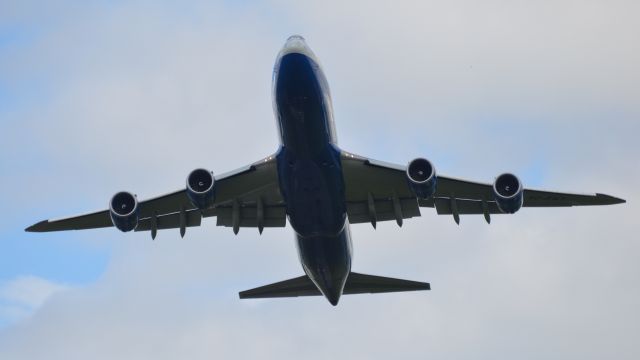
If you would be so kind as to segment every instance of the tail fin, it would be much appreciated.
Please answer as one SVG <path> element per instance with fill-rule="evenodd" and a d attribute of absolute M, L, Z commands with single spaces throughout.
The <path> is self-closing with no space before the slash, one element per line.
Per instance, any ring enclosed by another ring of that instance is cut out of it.
<path fill-rule="evenodd" d="M 380 293 L 409 291 L 430 290 L 430 284 L 428 283 L 385 277 L 357 273 L 351 272 L 348 277 L 342 294 Z M 307 275 L 279 282 L 248 290 L 239 293 L 240 299 L 253 298 L 293 297 L 304 296 L 317 296 L 322 294 Z"/>

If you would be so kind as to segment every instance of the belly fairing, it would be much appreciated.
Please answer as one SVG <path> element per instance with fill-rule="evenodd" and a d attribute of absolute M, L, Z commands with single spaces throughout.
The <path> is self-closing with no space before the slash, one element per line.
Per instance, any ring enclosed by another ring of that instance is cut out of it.
<path fill-rule="evenodd" d="M 344 197 L 344 186 L 339 151 L 332 146 L 328 146 L 326 151 L 316 158 L 302 157 L 297 157 L 294 153 L 283 147 L 277 156 L 279 178 L 281 191 L 286 204 L 289 221 L 296 233 L 302 236 L 336 236 L 344 229 L 346 217 L 346 209 Z"/>

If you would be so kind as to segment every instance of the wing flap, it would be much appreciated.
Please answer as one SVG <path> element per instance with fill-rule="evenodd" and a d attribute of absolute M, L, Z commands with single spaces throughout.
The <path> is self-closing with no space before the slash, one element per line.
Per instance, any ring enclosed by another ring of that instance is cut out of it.
<path fill-rule="evenodd" d="M 452 201 L 455 201 L 455 207 L 459 215 L 477 214 L 484 214 L 483 201 L 477 200 L 458 199 L 444 198 L 434 198 L 433 201 L 438 215 L 449 215 L 453 214 L 453 205 Z M 484 202 L 488 213 L 493 214 L 502 214 L 494 200 L 489 202 Z"/>
<path fill-rule="evenodd" d="M 177 212 L 156 217 L 157 230 L 180 228 L 181 214 Z M 193 227 L 200 226 L 202 217 L 199 210 L 190 210 L 185 212 L 185 227 Z M 153 224 L 153 218 L 140 219 L 134 231 L 148 231 L 152 230 Z"/>
<path fill-rule="evenodd" d="M 286 226 L 286 210 L 284 206 L 280 205 L 273 206 L 271 205 L 264 205 L 262 211 L 262 227 L 282 227 Z M 239 227 L 258 227 L 260 214 L 255 203 L 239 207 L 238 211 L 239 219 Z M 233 207 L 225 206 L 203 211 L 203 217 L 216 216 L 217 226 L 233 227 L 234 222 L 233 213 Z"/>
<path fill-rule="evenodd" d="M 372 201 L 374 207 L 370 210 L 368 201 L 354 202 L 347 202 L 347 211 L 350 223 L 363 223 L 370 222 L 374 217 L 376 221 L 383 221 L 396 220 L 396 215 L 392 199 L 377 199 Z M 400 207 L 402 218 L 405 219 L 421 216 L 417 200 L 414 198 L 404 198 L 399 200 Z"/>

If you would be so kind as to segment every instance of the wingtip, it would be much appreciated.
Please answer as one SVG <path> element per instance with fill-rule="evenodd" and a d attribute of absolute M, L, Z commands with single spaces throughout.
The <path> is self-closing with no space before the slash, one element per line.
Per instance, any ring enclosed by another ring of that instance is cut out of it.
<path fill-rule="evenodd" d="M 596 196 L 602 199 L 605 204 L 612 204 L 610 205 L 626 203 L 626 200 L 612 196 L 605 194 L 597 193 Z"/>
<path fill-rule="evenodd" d="M 45 231 L 44 229 L 44 225 L 48 223 L 48 220 L 44 220 L 37 223 L 26 228 L 25 227 L 25 232 L 41 232 Z"/>

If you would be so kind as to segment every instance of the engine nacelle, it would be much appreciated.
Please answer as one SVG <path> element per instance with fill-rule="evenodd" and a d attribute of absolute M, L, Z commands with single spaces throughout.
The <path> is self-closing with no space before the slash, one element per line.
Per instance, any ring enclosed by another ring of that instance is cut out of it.
<path fill-rule="evenodd" d="M 186 192 L 193 205 L 202 210 L 210 207 L 214 203 L 215 197 L 215 181 L 213 173 L 205 169 L 200 168 L 194 170 L 188 175 L 186 183 Z"/>
<path fill-rule="evenodd" d="M 437 179 L 434 166 L 427 159 L 421 158 L 416 158 L 409 163 L 407 167 L 406 174 L 409 186 L 416 195 L 418 197 L 424 199 L 428 198 L 434 195 L 436 190 L 436 185 Z"/>
<path fill-rule="evenodd" d="M 497 177 L 493 185 L 494 198 L 499 209 L 504 213 L 512 214 L 518 211 L 523 206 L 523 186 L 519 179 L 514 174 L 506 173 Z"/>
<path fill-rule="evenodd" d="M 120 230 L 124 232 L 127 232 L 135 229 L 138 223 L 139 213 L 138 201 L 135 195 L 127 192 L 117 192 L 112 198 L 109 205 L 110 211 L 110 215 L 113 225 Z"/>

